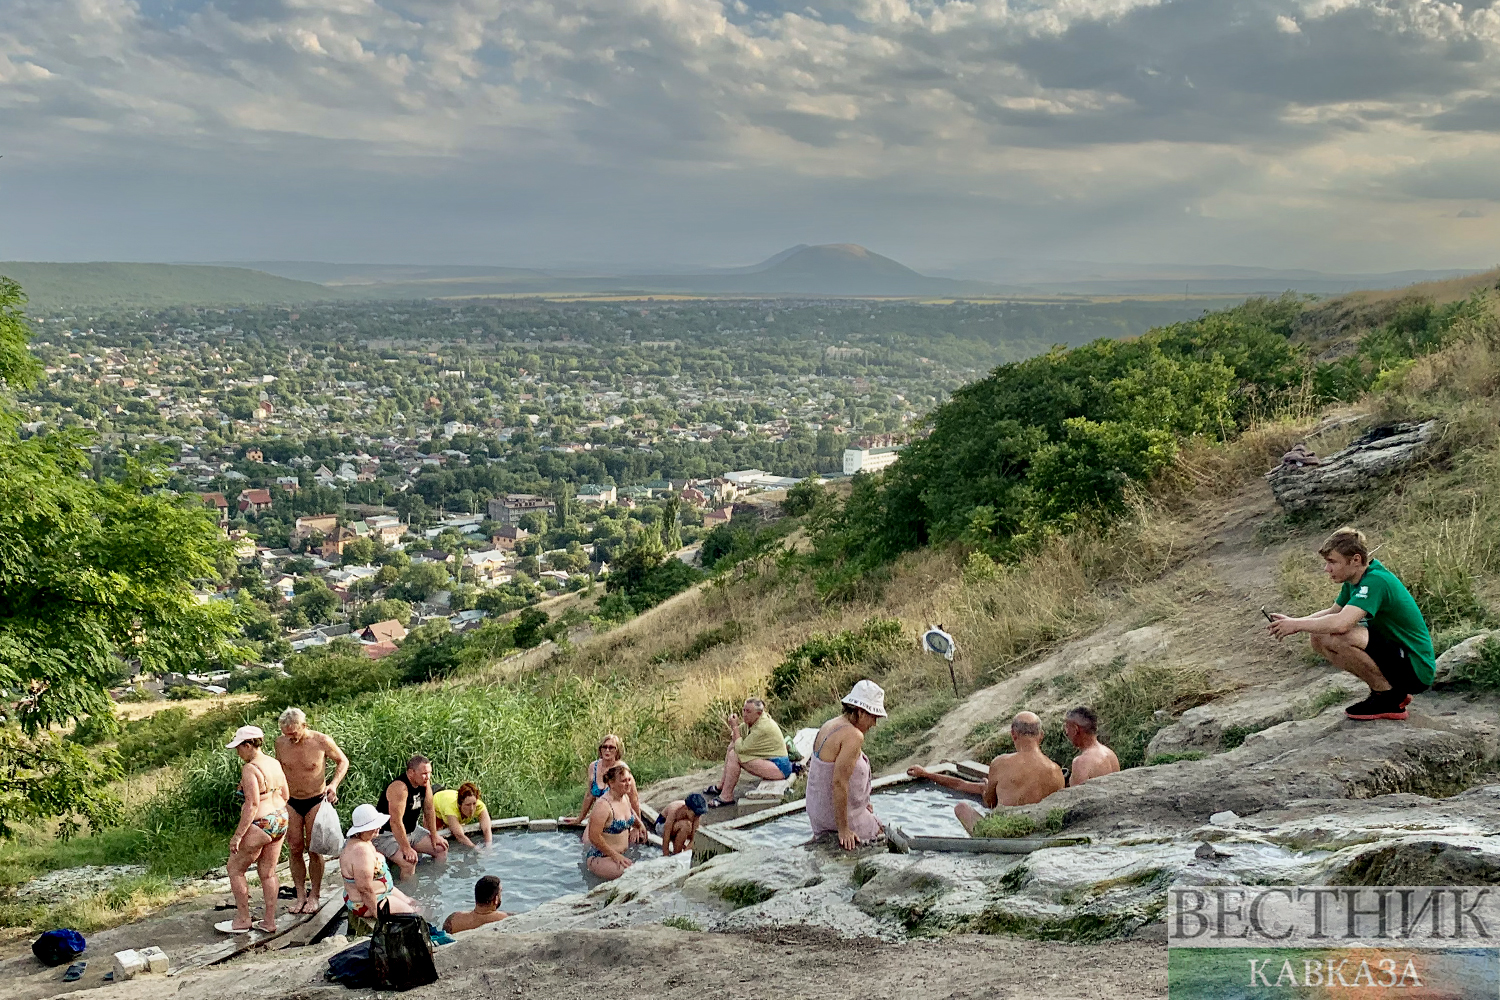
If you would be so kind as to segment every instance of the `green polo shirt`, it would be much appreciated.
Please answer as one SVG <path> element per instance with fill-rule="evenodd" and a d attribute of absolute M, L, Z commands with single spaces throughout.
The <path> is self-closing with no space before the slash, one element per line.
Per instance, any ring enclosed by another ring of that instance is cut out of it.
<path fill-rule="evenodd" d="M 1435 674 L 1435 657 L 1429 630 L 1415 601 L 1401 581 L 1377 560 L 1372 560 L 1357 584 L 1343 583 L 1337 602 L 1340 607 L 1352 605 L 1366 612 L 1365 624 L 1399 643 L 1407 649 L 1417 678 L 1427 684 L 1432 684 Z"/>
<path fill-rule="evenodd" d="M 786 756 L 787 752 L 784 737 L 779 727 L 768 713 L 764 713 L 757 721 L 741 738 L 735 741 L 734 748 L 740 759 L 744 761 Z"/>

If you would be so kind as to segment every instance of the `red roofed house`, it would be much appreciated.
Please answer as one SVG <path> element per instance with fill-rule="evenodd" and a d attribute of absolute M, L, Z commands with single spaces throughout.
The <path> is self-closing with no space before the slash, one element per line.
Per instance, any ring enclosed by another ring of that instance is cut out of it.
<path fill-rule="evenodd" d="M 216 508 L 219 518 L 220 527 L 227 526 L 229 504 L 223 493 L 205 493 L 200 496 L 205 506 Z"/>
<path fill-rule="evenodd" d="M 728 508 L 720 510 L 707 511 L 702 515 L 704 529 L 711 529 L 720 525 L 729 523 L 732 517 L 732 510 Z"/>
<path fill-rule="evenodd" d="M 272 499 L 268 489 L 249 489 L 240 492 L 238 508 L 240 512 L 252 514 L 256 514 L 271 507 Z"/>
<path fill-rule="evenodd" d="M 396 652 L 398 648 L 393 642 L 383 641 L 362 646 L 363 655 L 372 660 L 379 660 Z"/>

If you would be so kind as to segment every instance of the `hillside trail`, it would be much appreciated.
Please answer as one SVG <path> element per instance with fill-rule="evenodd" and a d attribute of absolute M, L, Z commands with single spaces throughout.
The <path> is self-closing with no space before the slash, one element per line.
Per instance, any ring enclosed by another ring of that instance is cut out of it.
<path fill-rule="evenodd" d="M 1278 587 L 1278 566 L 1288 553 L 1300 553 L 1311 567 L 1318 559 L 1306 540 L 1266 544 L 1260 530 L 1278 511 L 1265 485 L 1257 480 L 1183 524 L 1176 536 L 1174 560 L 1161 576 L 1116 602 L 1120 616 L 1087 634 L 1071 639 L 1000 681 L 966 697 L 937 723 L 919 752 L 889 769 L 898 772 L 913 763 L 961 759 L 981 741 L 974 732 L 976 726 L 1004 729 L 1015 711 L 1066 708 L 1065 693 L 1077 685 L 1055 683 L 1062 677 L 1083 681 L 1111 667 L 1151 664 L 1206 672 L 1214 703 L 1223 704 L 1263 694 L 1312 697 L 1322 690 L 1345 684 L 1343 673 L 1309 659 L 1305 642 L 1272 640 L 1260 607 L 1280 608 L 1288 604 Z M 1288 609 L 1302 614 L 1324 603 L 1316 591 L 1306 608 Z M 1330 604 L 1337 591 L 1329 584 L 1326 598 Z"/>

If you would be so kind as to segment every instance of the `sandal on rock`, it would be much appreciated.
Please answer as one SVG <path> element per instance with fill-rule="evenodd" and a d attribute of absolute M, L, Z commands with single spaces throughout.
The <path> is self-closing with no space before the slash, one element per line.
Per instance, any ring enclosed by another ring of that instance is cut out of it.
<path fill-rule="evenodd" d="M 715 809 L 735 805 L 737 800 L 733 799 L 723 800 L 716 795 L 708 801 L 707 805 L 709 809 Z"/>
<path fill-rule="evenodd" d="M 254 922 L 251 926 L 251 929 L 258 932 L 273 934 L 277 933 L 277 928 L 273 926 L 268 926 L 264 920 Z"/>
<path fill-rule="evenodd" d="M 82 978 L 87 966 L 87 961 L 73 963 L 67 969 L 63 978 L 62 982 L 75 982 Z"/>
<path fill-rule="evenodd" d="M 703 794 L 708 797 L 716 797 L 720 795 L 722 790 L 716 785 L 711 785 L 704 790 Z"/>

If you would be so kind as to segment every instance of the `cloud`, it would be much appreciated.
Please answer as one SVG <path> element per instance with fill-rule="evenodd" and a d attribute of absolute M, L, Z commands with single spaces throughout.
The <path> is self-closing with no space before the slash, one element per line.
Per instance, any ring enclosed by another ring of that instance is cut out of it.
<path fill-rule="evenodd" d="M 1500 123 L 1500 11 L 1433 0 L 855 0 L 242 0 L 13 0 L 0 6 L 0 133 L 8 138 L 3 183 L 37 203 L 66 204 L 54 187 L 68 177 L 97 189 L 101 176 L 167 215 L 150 232 L 196 247 L 204 238 L 156 177 L 218 196 L 227 222 L 219 257 L 232 256 L 234 225 L 251 231 L 270 218 L 306 242 L 305 230 L 285 208 L 309 197 L 335 207 L 321 236 L 282 255 L 335 255 L 340 233 L 383 221 L 392 233 L 420 234 L 432 183 L 471 203 L 461 228 L 483 224 L 537 247 L 595 243 L 717 254 L 774 225 L 793 243 L 814 229 L 840 240 L 859 227 L 885 238 L 892 252 L 937 253 L 946 229 L 981 256 L 1009 239 L 1052 248 L 1151 247 L 1154 254 L 1232 254 L 1287 243 L 1309 217 L 1337 223 L 1297 250 L 1333 270 L 1380 251 L 1346 207 L 1357 191 L 1372 204 L 1494 196 L 1491 188 L 1454 176 L 1451 196 L 1436 162 L 1456 154 L 1433 135 L 1474 136 L 1468 155 L 1484 160 Z M 430 255 L 442 241 L 421 234 L 405 244 Z M 26 257 L 28 240 L 10 234 L 0 249 Z M 53 216 L 48 232 L 86 230 Z M 721 228 L 706 233 L 692 220 L 712 216 Z M 58 162 L 86 165 L 78 174 L 57 172 Z M 1392 254 L 1422 248 L 1391 240 Z"/>

